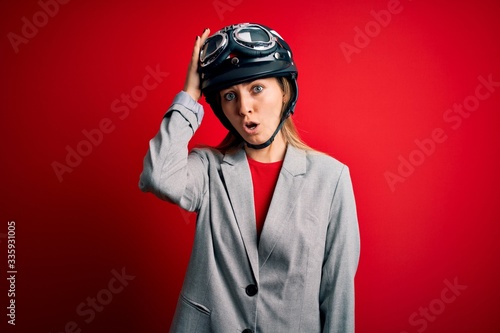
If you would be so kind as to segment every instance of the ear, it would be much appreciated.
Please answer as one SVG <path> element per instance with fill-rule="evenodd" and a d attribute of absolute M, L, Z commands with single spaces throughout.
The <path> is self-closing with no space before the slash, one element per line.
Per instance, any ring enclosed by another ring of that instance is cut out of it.
<path fill-rule="evenodd" d="M 288 103 L 288 99 L 286 95 L 287 94 L 283 94 L 282 96 L 283 98 L 282 103 L 283 105 L 287 103 Z"/>

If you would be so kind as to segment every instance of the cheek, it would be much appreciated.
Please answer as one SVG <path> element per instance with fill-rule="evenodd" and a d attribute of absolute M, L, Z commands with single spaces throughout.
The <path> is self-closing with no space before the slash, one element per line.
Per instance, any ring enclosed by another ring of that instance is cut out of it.
<path fill-rule="evenodd" d="M 233 108 L 229 105 L 225 105 L 221 107 L 223 108 L 222 109 L 223 113 L 228 120 L 232 123 L 236 117 L 235 116 L 234 108 Z"/>
<path fill-rule="evenodd" d="M 269 114 L 272 115 L 273 118 L 275 118 L 279 119 L 281 115 L 282 107 L 283 106 L 281 96 L 279 96 L 274 99 L 273 100 L 271 104 L 270 102 L 270 110 Z"/>
<path fill-rule="evenodd" d="M 223 114 L 227 117 L 229 117 L 231 112 L 230 113 L 230 109 L 227 104 L 225 104 L 225 103 L 221 105 L 221 107 Z"/>

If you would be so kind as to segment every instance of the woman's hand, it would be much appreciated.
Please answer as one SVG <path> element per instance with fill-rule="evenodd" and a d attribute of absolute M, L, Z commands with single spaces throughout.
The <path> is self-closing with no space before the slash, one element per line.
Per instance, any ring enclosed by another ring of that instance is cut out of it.
<path fill-rule="evenodd" d="M 193 50 L 191 61 L 189 65 L 183 90 L 186 92 L 196 101 L 201 97 L 200 81 L 200 77 L 198 72 L 198 68 L 200 48 L 208 37 L 210 33 L 210 29 L 206 28 L 203 32 L 201 36 L 197 36 Z"/>

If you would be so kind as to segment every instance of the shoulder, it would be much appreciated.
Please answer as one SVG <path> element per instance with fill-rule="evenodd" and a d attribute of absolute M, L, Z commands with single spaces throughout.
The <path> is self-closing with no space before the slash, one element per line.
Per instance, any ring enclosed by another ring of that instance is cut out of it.
<path fill-rule="evenodd" d="M 216 148 L 207 146 L 198 147 L 191 150 L 190 155 L 191 158 L 197 158 L 201 159 L 205 161 L 213 167 L 219 168 L 221 164 L 234 164 L 242 161 L 245 155 L 244 150 L 242 149 L 235 149 L 228 151 L 223 152 Z"/>
<path fill-rule="evenodd" d="M 293 175 L 303 175 L 310 181 L 315 181 L 327 183 L 335 183 L 347 168 L 347 166 L 333 157 L 324 153 L 312 150 L 306 150 L 290 146 L 289 145 L 285 158 L 283 168 Z"/>
<path fill-rule="evenodd" d="M 320 165 L 327 165 L 328 167 L 341 168 L 346 167 L 346 165 L 345 164 L 334 157 L 325 153 L 319 151 L 311 150 L 305 150 L 304 152 L 307 159 L 310 163 L 312 163 Z"/>
<path fill-rule="evenodd" d="M 211 160 L 218 160 L 222 161 L 222 160 L 224 156 L 220 151 L 214 148 L 210 147 L 206 146 L 208 147 L 201 147 L 193 148 L 190 153 L 190 155 L 193 155 L 198 156 L 204 159 Z"/>
<path fill-rule="evenodd" d="M 345 164 L 333 157 L 325 153 L 320 152 L 312 150 L 307 150 L 309 151 L 304 151 L 307 162 L 307 167 L 308 171 L 321 174 L 324 177 L 333 176 L 334 178 L 338 178 L 344 172 L 349 169 Z"/>
<path fill-rule="evenodd" d="M 333 203 L 334 198 L 341 198 L 338 200 L 348 200 L 346 202 L 353 200 L 352 192 L 353 194 L 351 175 L 348 166 L 335 158 L 327 154 L 315 151 L 307 151 L 306 153 L 308 164 L 306 176 L 316 186 L 318 195 L 331 199 Z"/>

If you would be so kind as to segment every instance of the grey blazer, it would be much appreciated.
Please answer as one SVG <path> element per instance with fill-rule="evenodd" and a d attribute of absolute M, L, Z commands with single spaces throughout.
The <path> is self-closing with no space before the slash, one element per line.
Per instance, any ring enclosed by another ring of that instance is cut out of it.
<path fill-rule="evenodd" d="M 139 184 L 141 190 L 148 191 L 185 209 L 198 212 L 195 239 L 189 264 L 170 331 L 182 333 L 201 332 L 227 333 L 330 332 L 354 332 L 354 279 L 359 257 L 359 234 L 355 203 L 348 168 L 333 158 L 321 153 L 305 151 L 288 146 L 282 167 L 259 242 L 256 230 L 251 175 L 244 150 L 240 149 L 225 155 L 214 149 L 194 149 L 188 154 L 188 143 L 201 122 L 203 111 L 202 106 L 181 92 L 163 119 L 158 133 L 150 142 Z"/>

